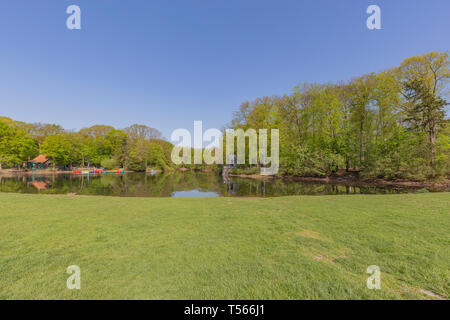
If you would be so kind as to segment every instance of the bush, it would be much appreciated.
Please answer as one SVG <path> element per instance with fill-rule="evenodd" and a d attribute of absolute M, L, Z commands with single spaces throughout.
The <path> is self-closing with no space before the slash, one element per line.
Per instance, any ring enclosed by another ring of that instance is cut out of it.
<path fill-rule="evenodd" d="M 118 162 L 115 159 L 111 158 L 106 158 L 108 159 L 103 159 L 101 162 L 101 166 L 106 169 L 117 169 L 119 166 Z"/>
<path fill-rule="evenodd" d="M 344 163 L 342 156 L 337 154 L 317 151 L 312 150 L 306 146 L 297 146 L 290 149 L 288 153 L 284 155 L 281 159 L 282 166 L 280 171 L 282 175 L 307 176 L 317 176 L 319 177 L 328 176 L 337 171 L 338 169 Z"/>
<path fill-rule="evenodd" d="M 129 170 L 133 171 L 140 172 L 146 171 L 146 167 L 144 162 L 136 158 L 130 158 L 130 159 L 127 165 L 126 169 Z"/>

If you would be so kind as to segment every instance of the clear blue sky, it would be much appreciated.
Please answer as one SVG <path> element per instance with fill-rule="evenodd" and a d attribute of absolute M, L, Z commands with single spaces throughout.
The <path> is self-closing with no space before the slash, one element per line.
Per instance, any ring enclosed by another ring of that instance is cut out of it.
<path fill-rule="evenodd" d="M 205 128 L 222 126 L 228 123 L 241 102 L 261 96 L 287 93 L 298 83 L 305 81 L 325 82 L 343 80 L 366 73 L 380 71 L 399 64 L 404 58 L 434 50 L 447 51 L 450 43 L 450 1 L 446 0 L 328 0 L 129 0 L 3 0 L 0 5 L 0 115 L 28 122 L 46 122 L 62 124 L 66 129 L 77 129 L 95 124 L 108 124 L 122 128 L 134 123 L 141 123 L 160 129 L 168 139 L 174 128 L 192 128 L 194 120 L 203 120 Z M 366 27 L 366 8 L 372 3 L 382 8 L 382 31 L 369 31 Z M 82 31 L 71 31 L 66 28 L 66 8 L 72 4 L 80 5 L 82 12 Z"/>

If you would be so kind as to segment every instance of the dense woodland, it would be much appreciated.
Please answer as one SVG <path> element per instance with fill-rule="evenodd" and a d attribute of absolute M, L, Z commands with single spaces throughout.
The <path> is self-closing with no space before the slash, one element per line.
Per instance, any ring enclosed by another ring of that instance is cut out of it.
<path fill-rule="evenodd" d="M 244 102 L 235 114 L 232 124 L 232 128 L 278 128 L 280 132 L 280 175 L 317 176 L 329 176 L 339 169 L 358 170 L 363 177 L 395 179 L 395 178 L 424 179 L 448 175 L 450 171 L 450 132 L 449 121 L 446 117 L 446 109 L 450 74 L 448 53 L 433 52 L 425 55 L 408 58 L 400 66 L 378 73 L 367 74 L 343 83 L 332 84 L 306 83 L 296 87 L 292 93 L 281 96 L 259 98 L 252 102 Z"/>
<path fill-rule="evenodd" d="M 8 118 L 0 117 L 0 162 L 3 167 L 20 167 L 22 162 L 33 158 L 40 153 L 53 158 L 54 164 L 59 167 L 83 167 L 90 166 L 103 167 L 108 169 L 119 168 L 125 168 L 136 171 L 144 171 L 148 166 L 164 170 L 170 166 L 170 156 L 173 146 L 161 138 L 161 134 L 158 130 L 142 125 L 133 125 L 122 130 L 116 129 L 110 126 L 98 125 L 82 129 L 77 132 L 65 131 L 60 125 L 36 123 L 31 124 L 12 120 Z"/>
<path fill-rule="evenodd" d="M 359 171 L 361 176 L 391 179 L 404 178 L 420 180 L 448 176 L 450 172 L 450 127 L 446 111 L 450 74 L 448 53 L 434 52 L 406 59 L 400 66 L 378 73 L 367 74 L 342 83 L 305 83 L 296 87 L 289 95 L 258 98 L 251 102 L 244 102 L 235 114 L 230 127 L 236 129 L 280 129 L 280 175 L 315 176 L 328 176 L 342 169 Z M 170 157 L 173 145 L 162 139 L 159 130 L 142 125 L 133 125 L 122 130 L 110 126 L 96 125 L 76 132 L 64 130 L 60 125 L 35 123 L 31 124 L 0 117 L 0 167 L 20 167 L 23 161 L 31 159 L 40 153 L 52 157 L 57 166 L 76 167 L 94 166 L 108 168 L 125 168 L 129 170 L 142 171 L 149 167 L 166 170 L 174 167 Z M 198 169 L 202 165 L 190 166 Z"/>

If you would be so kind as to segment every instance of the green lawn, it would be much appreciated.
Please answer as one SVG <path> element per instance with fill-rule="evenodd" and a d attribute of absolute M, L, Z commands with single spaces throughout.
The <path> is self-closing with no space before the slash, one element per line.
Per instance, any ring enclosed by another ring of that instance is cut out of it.
<path fill-rule="evenodd" d="M 450 297 L 450 193 L 398 195 L 302 196 L 267 199 L 239 198 L 135 198 L 29 195 L 0 193 L 0 299 L 280 299 L 429 299 L 420 289 L 436 293 L 446 298 Z M 77 264 L 81 268 L 82 290 L 67 290 L 66 285 L 66 267 Z M 366 268 L 377 264 L 381 269 L 381 290 L 369 290 L 366 286 Z"/>

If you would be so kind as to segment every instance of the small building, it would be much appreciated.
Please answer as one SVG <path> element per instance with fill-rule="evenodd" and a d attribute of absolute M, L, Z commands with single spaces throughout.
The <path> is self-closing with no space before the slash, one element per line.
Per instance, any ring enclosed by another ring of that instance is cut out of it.
<path fill-rule="evenodd" d="M 53 166 L 52 158 L 44 155 L 40 155 L 38 156 L 32 160 L 28 161 L 24 163 L 24 166 L 29 169 L 45 169 L 49 167 Z"/>

